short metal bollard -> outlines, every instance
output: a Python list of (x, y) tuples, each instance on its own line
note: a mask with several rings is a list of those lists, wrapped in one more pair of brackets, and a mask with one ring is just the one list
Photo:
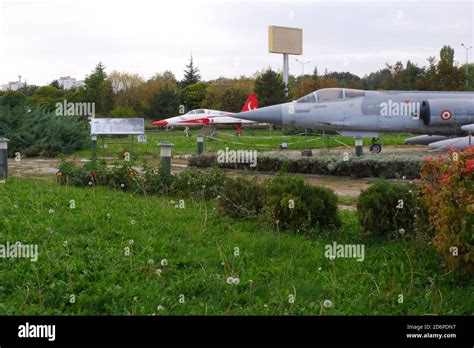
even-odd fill
[(362, 156), (363, 154), (363, 139), (361, 138), (355, 138), (355, 152), (356, 156)]
[(197, 137), (197, 154), (200, 155), (204, 152), (204, 143), (205, 135), (201, 134), (198, 134)]
[(8, 145), (9, 139), (5, 138), (0, 138), (0, 178), (3, 179), (8, 177)]
[(160, 154), (161, 164), (163, 168), (167, 174), (171, 174), (171, 159), (172, 153), (171, 148), (174, 144), (166, 141), (164, 142), (159, 143), (160, 149)]

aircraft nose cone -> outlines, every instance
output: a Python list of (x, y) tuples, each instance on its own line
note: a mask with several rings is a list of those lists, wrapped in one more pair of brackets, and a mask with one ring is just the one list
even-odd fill
[(161, 126), (165, 126), (169, 123), (168, 122), (164, 120), (159, 120), (161, 121), (152, 122), (153, 125)]
[(282, 124), (282, 105), (274, 105), (244, 112), (238, 114), (238, 117), (247, 120), (263, 123)]

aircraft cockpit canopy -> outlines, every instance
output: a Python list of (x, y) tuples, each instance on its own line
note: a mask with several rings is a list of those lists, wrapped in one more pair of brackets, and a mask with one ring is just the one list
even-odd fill
[(186, 113), (188, 114), (204, 114), (205, 112), (205, 110), (203, 109), (194, 109), (196, 110), (192, 110), (188, 112)]
[(305, 103), (328, 102), (335, 101), (350, 98), (364, 97), (365, 95), (363, 90), (350, 89), (340, 88), (325, 88), (309, 94), (297, 100), (297, 103)]

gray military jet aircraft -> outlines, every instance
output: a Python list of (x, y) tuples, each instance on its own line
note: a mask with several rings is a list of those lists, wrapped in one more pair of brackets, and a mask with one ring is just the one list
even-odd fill
[(356, 138), (371, 137), (372, 143), (370, 150), (377, 153), (381, 151), (381, 145), (377, 142), (379, 133), (388, 132), (404, 132), (424, 135), (407, 139), (406, 143), (427, 145), (435, 149), (454, 147), (458, 149), (462, 149), (469, 145), (474, 145), (474, 139), (471, 140), (471, 135), (474, 131), (474, 92), (396, 91), (369, 91), (341, 88), (326, 88), (311, 93), (295, 101), (244, 112), (235, 115), (235, 117), (263, 123), (281, 124), (297, 128), (330, 130), (337, 131), (339, 134)]

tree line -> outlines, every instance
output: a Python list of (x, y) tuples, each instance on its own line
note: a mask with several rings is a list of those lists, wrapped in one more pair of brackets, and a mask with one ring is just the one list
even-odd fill
[(57, 81), (42, 87), (0, 92), (0, 105), (13, 106), (24, 104), (32, 108), (39, 107), (52, 112), (57, 102), (95, 102), (96, 117), (143, 117), (153, 121), (178, 115), (181, 110), (185, 112), (198, 108), (203, 108), (239, 112), (249, 94), (256, 93), (261, 107), (293, 100), (320, 88), (341, 87), (374, 90), (452, 90), (457, 91), (474, 90), (474, 64), (468, 64), (468, 75), (466, 79), (466, 65), (458, 65), (454, 60), (454, 49), (448, 46), (443, 46), (438, 57), (428, 57), (426, 66), (420, 67), (410, 61), (403, 64), (400, 60), (393, 64), (388, 64), (382, 69), (361, 77), (348, 72), (327, 72), (319, 74), (317, 68), (310, 74), (289, 77), (289, 96), (286, 97), (281, 73), (268, 68), (257, 72), (252, 77), (227, 78), (223, 77), (210, 81), (202, 81), (198, 68), (194, 63), (192, 55), (184, 71), (184, 77), (180, 82), (170, 70), (158, 73), (146, 80), (138, 74), (114, 71), (107, 73), (104, 65), (101, 61), (85, 80), (85, 88), (65, 90), (60, 87)]

